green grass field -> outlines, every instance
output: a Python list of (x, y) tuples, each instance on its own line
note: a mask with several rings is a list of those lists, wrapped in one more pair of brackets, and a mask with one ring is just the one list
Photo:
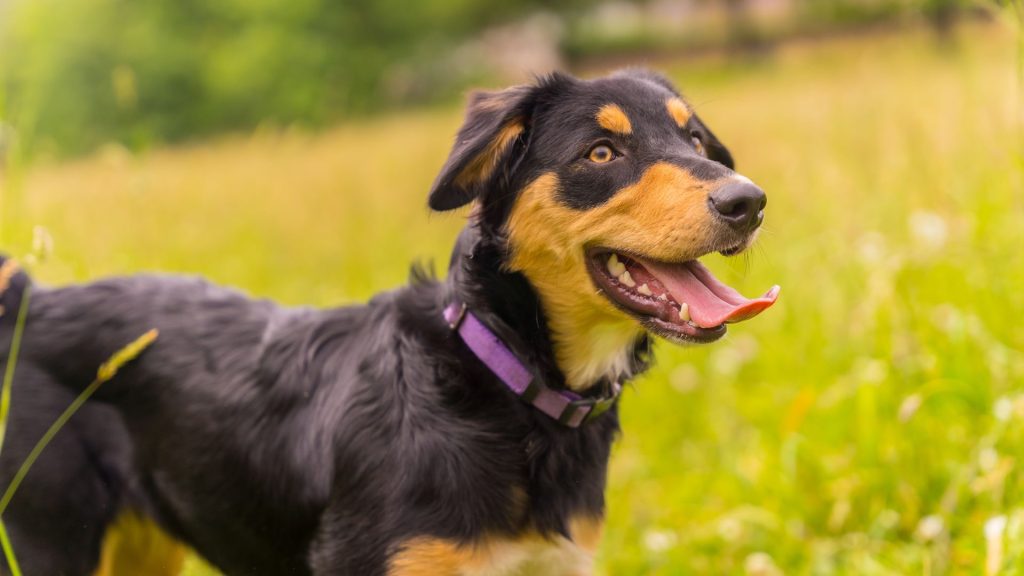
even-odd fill
[[(624, 434), (613, 455), (601, 565), (605, 574), (1024, 574), (1024, 131), (1014, 31), (1004, 26), (963, 28), (955, 46), (940, 47), (924, 32), (792, 45), (767, 58), (663, 63), (720, 138), (732, 148), (741, 171), (766, 188), (770, 203), (762, 239), (746, 257), (706, 259), (719, 276), (747, 294), (759, 294), (776, 282), (784, 288), (778, 305), (711, 347), (685, 350), (659, 344), (657, 367), (626, 392), (622, 405)], [(44, 282), (59, 283), (151, 269), (201, 275), (291, 304), (336, 305), (355, 302), (405, 281), (411, 261), (434, 260), (441, 271), (464, 214), (428, 214), (424, 197), (459, 124), (460, 110), (452, 108), (365, 121), (321, 134), (267, 133), (133, 156), (113, 146), (87, 160), (30, 169), (4, 189), (5, 247), (16, 253), (26, 251), (33, 226), (44, 226), (54, 238), (54, 257), (33, 271)], [(207, 574), (196, 560), (188, 572)]]

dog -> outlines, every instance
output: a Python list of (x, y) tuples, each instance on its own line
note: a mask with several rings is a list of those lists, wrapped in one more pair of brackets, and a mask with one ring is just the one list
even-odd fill
[(697, 259), (709, 253), (738, 254), (753, 242), (764, 216), (766, 194), (736, 171), (730, 153), (665, 78), (644, 70), (626, 70), (590, 81), (558, 73), (503, 91), (473, 93), (451, 153), (429, 191), (429, 208), (443, 212), (474, 203), (452, 252), (448, 276), (443, 282), (414, 267), (409, 285), (374, 296), (367, 304), (326, 310), (286, 308), (196, 279), (156, 275), (115, 278), (57, 288), (34, 286), (24, 272), (7, 273), (3, 283), (0, 349), (9, 350), (22, 298), (31, 296), (15, 372), (9, 430), (0, 461), (4, 486), (51, 421), (94, 379), (98, 365), (141, 334), (155, 327), (160, 337), (98, 390), (43, 452), (3, 517), (24, 572), (33, 575), (113, 572), (104, 534), (125, 516), (148, 519), (227, 574), (378, 575), (590, 574), (601, 532), (609, 451), (619, 431), (618, 402), (621, 386), (651, 363), (652, 335), (683, 345), (721, 339), (728, 324), (754, 316), (777, 300), (778, 287), (750, 300), (716, 279)]

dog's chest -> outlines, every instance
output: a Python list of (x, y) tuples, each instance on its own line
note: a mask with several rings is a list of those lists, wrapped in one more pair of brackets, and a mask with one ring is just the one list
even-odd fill
[(416, 538), (404, 543), (389, 563), (388, 576), (422, 576), (443, 574), (449, 576), (587, 576), (593, 573), (593, 558), (600, 535), (601, 525), (598, 520), (577, 520), (571, 523), (572, 540), (561, 536), (546, 538), (534, 533), (514, 538), (489, 538), (468, 546), (437, 538)]
[(553, 541), (539, 540), (502, 541), (492, 544), (488, 554), (478, 566), (468, 566), (463, 574), (475, 576), (495, 575), (508, 576), (530, 575), (537, 576), (584, 576), (592, 573), (592, 554), (573, 542), (561, 537)]

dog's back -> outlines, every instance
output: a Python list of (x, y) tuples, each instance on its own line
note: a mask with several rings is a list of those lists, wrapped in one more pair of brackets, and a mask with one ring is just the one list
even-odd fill
[[(284, 309), (196, 279), (150, 276), (118, 278), (54, 289), (32, 286), (26, 273), (11, 274), (2, 298), (5, 314), (0, 320), (0, 348), (10, 351), (22, 302), (29, 300), (17, 356), (4, 355), (0, 370), (15, 362), (11, 417), (0, 461), (0, 481), (5, 487), (40, 435), (96, 376), (99, 366), (122, 347), (152, 327), (159, 329), (159, 346), (122, 368), (118, 377), (103, 385), (46, 448), (9, 506), (11, 538), (28, 574), (85, 574), (91, 572), (99, 558), (104, 533), (116, 516), (126, 512), (157, 519), (168, 531), (191, 541), (215, 543), (206, 553), (216, 561), (223, 552), (239, 556), (223, 543), (225, 537), (244, 548), (251, 565), (233, 567), (244, 573), (302, 573), (304, 544), (313, 526), (289, 519), (309, 516), (286, 511), (300, 502), (283, 501), (283, 514), (251, 503), (277, 499), (263, 489), (276, 487), (283, 494), (301, 493), (321, 507), (327, 496), (327, 476), (322, 473), (318, 490), (315, 476), (289, 462), (329, 461), (326, 444), (314, 445), (289, 433), (313, 393), (300, 386), (317, 379), (298, 372), (317, 369), (302, 355), (316, 353), (304, 347), (321, 339), (323, 312)], [(358, 309), (350, 309), (345, 325), (357, 325)], [(238, 446), (250, 446), (240, 453), (258, 462), (238, 461)], [(254, 469), (249, 482), (238, 482), (246, 468)], [(63, 551), (54, 549), (53, 542), (68, 542)], [(262, 471), (274, 469), (276, 477), (266, 478)], [(157, 406), (174, 406), (173, 411), (151, 409)], [(230, 515), (232, 526), (222, 525)]]
[[(332, 499), (343, 501), (353, 516), (339, 521), (346, 527), (326, 548), (333, 555), (319, 562), (349, 562), (352, 573), (384, 562), (380, 531), (401, 532), (410, 518), (381, 518), (373, 512), (408, 482), (420, 487), (424, 472), (437, 465), (416, 442), (436, 448), (463, 446), (465, 459), (481, 459), (490, 436), (459, 428), (458, 420), (442, 413), (444, 400), (435, 389), (431, 356), (415, 336), (423, 328), (400, 317), (422, 318), (420, 307), (440, 307), (440, 286), (434, 281), (377, 296), (369, 305), (322, 310), (284, 308), (197, 279), (166, 276), (132, 276), (50, 289), (32, 285), (16, 368), (9, 448), (0, 453), (1, 480), (6, 485), (38, 437), (94, 378), (100, 365), (124, 346), (152, 327), (160, 331), (156, 342), (104, 384), (43, 453), (4, 518), (12, 518), (12, 540), (28, 574), (87, 574), (99, 560), (105, 530), (125, 511), (154, 519), (169, 533), (197, 548), (206, 558), (231, 574), (305, 574), (311, 571), (310, 546)], [(2, 303), (19, 306), (30, 280), (21, 273)], [(15, 331), (15, 313), (0, 324), (0, 346), (9, 347)], [(443, 472), (460, 478), (470, 471), (454, 463)], [(74, 543), (55, 555), (54, 542)], [(438, 322), (434, 337), (447, 335)], [(415, 467), (421, 470), (407, 477), (401, 472)]]

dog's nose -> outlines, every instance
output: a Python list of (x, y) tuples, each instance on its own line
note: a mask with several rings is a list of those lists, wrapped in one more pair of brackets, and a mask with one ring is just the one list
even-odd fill
[(763, 210), (766, 204), (766, 195), (762, 189), (752, 183), (746, 182), (733, 182), (721, 187), (709, 195), (709, 203), (713, 213), (722, 219), (734, 229), (741, 232), (748, 232), (757, 228), (763, 220), (764, 214)]

